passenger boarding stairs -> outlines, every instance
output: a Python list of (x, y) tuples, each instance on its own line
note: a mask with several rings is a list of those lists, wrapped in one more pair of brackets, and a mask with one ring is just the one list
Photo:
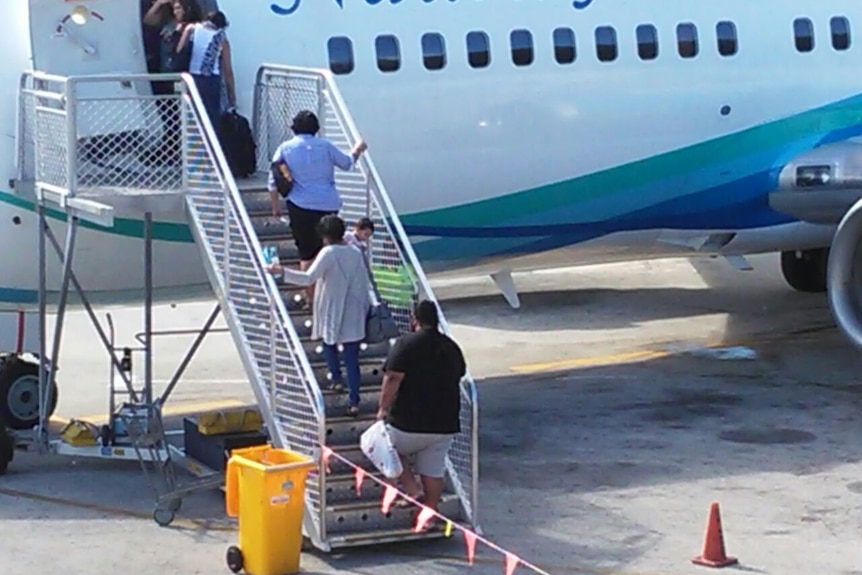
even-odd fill
[[(319, 342), (311, 341), (311, 313), (303, 309), (302, 289), (279, 282), (264, 271), (263, 249), (276, 245), (282, 264), (299, 265), (286, 220), (273, 218), (264, 179), (271, 153), (289, 134), (290, 117), (303, 108), (317, 111), (323, 126), (322, 134), (346, 150), (358, 141), (358, 132), (330, 73), (269, 65), (260, 68), (255, 89), (254, 129), (258, 145), (258, 174), (246, 180), (234, 180), (194, 85), (188, 77), (176, 76), (177, 94), (163, 97), (147, 96), (147, 76), (58, 78), (36, 73), (26, 74), (21, 89), (19, 180), (33, 183), (43, 196), (65, 206), (69, 214), (110, 226), (113, 220), (102, 206), (109, 206), (120, 213), (147, 212), (169, 219), (185, 210), (193, 236), (202, 253), (204, 266), (231, 332), (274, 445), (315, 457), (320, 464), (307, 483), (304, 534), (322, 550), (440, 536), (438, 532), (420, 535), (412, 532), (417, 510), (392, 508), (385, 516), (381, 511), (382, 488), (367, 478), (360, 495), (356, 494), (353, 469), (332, 456), (328, 473), (321, 456), (322, 444), (379, 478), (359, 449), (359, 436), (373, 422), (380, 391), (382, 364), (391, 343), (362, 347), (362, 414), (357, 418), (345, 416), (346, 394), (324, 390), (328, 375)], [(403, 331), (408, 329), (410, 308), (420, 298), (433, 299), (433, 294), (370, 156), (366, 154), (355, 171), (337, 173), (337, 186), (345, 202), (341, 215), (348, 222), (367, 215), (377, 224), (368, 257), (383, 299), (388, 302)], [(468, 375), (462, 383), (462, 430), (448, 456), (447, 490), (440, 513), (476, 528), (478, 475), (477, 397), (474, 383)], [(173, 127), (181, 153), (181, 163), (169, 162), (171, 144), (164, 144)]]

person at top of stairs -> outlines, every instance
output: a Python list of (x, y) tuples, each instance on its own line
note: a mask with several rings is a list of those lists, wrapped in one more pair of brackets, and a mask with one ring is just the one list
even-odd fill
[(357, 416), (359, 411), (361, 374), (359, 356), (361, 343), (365, 338), (366, 319), (371, 305), (370, 296), (370, 285), (363, 257), (360, 251), (344, 243), (346, 226), (342, 219), (334, 215), (327, 215), (320, 220), (319, 231), (324, 246), (308, 269), (304, 271), (286, 269), (278, 263), (269, 264), (267, 272), (282, 276), (286, 282), (304, 286), (316, 284), (313, 307), (312, 339), (322, 339), (325, 360), (331, 375), (330, 386), (337, 390), (343, 388), (340, 356), (338, 346), (342, 345), (349, 392), (348, 415)]
[[(409, 496), (436, 511), (444, 488), (444, 476), (446, 469), (446, 456), (457, 434), (461, 432), (460, 413), (460, 383), (466, 372), (466, 364), (462, 351), (456, 342), (440, 331), (438, 309), (435, 303), (424, 299), (415, 306), (411, 319), (412, 333), (403, 335), (391, 349), (384, 366), (384, 377), (377, 418), (387, 420), (393, 446), (401, 458), (404, 471), (399, 480)], [(415, 472), (420, 475), (422, 486), (417, 483), (408, 461), (409, 456), (415, 456)], [(410, 504), (405, 499), (398, 504)], [(428, 528), (435, 527), (429, 523)]]
[[(342, 200), (335, 186), (334, 167), (347, 171), (352, 170), (367, 146), (364, 141), (360, 141), (348, 156), (329, 141), (316, 136), (320, 129), (318, 117), (310, 110), (302, 110), (294, 117), (291, 128), (295, 136), (279, 145), (272, 158), (272, 162), (282, 161), (287, 165), (293, 179), (293, 186), (286, 200), (290, 229), (300, 257), (300, 270), (307, 271), (322, 248), (322, 240), (316, 227), (325, 215), (336, 215), (342, 207)], [(281, 207), (274, 177), (270, 174), (267, 184), (271, 200), (273, 217), (281, 218)], [(309, 286), (305, 293), (307, 306), (314, 298), (314, 286)]]

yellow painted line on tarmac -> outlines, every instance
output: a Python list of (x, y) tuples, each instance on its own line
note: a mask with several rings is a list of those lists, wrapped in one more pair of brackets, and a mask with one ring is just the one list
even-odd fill
[(510, 370), (516, 373), (526, 374), (567, 369), (585, 368), (612, 365), (657, 359), (672, 355), (671, 351), (659, 351), (645, 350), (622, 353), (581, 358), (541, 363), (529, 364), (510, 367)]
[[(609, 366), (665, 358), (685, 352), (681, 350), (665, 349), (663, 350), (641, 350), (612, 354), (520, 365), (510, 367), (510, 371), (519, 374), (532, 374), (552, 371)], [(820, 333), (832, 329), (832, 325), (823, 325), (788, 333), (766, 334), (761, 336), (733, 341), (726, 341), (701, 344), (695, 344), (701, 349), (711, 349), (735, 347), (752, 347), (759, 345), (793, 339), (800, 341), (816, 338)], [(681, 345), (679, 341), (653, 344), (662, 347), (670, 348)]]
[[(173, 416), (190, 414), (245, 406), (249, 403), (233, 399), (220, 400), (179, 402), (170, 402), (166, 404), (162, 411), (162, 416)], [(104, 412), (99, 414), (75, 417), (75, 419), (95, 424), (103, 423), (107, 423), (107, 413)], [(51, 418), (51, 421), (63, 424), (69, 423), (69, 419), (55, 416)]]

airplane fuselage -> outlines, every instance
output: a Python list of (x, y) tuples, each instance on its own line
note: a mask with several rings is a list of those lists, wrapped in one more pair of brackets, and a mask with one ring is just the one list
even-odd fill
[[(767, 200), (782, 167), (792, 158), (819, 145), (858, 136), (862, 130), (862, 80), (857, 73), (860, 51), (852, 31), (862, 24), (862, 6), (847, 0), (780, 0), (753, 5), (745, 0), (652, 3), (635, 0), (550, 1), (538, 2), (315, 0), (220, 0), (227, 16), (241, 113), (251, 116), (256, 72), (263, 63), (336, 69), (335, 77), (424, 265), (432, 272), (519, 270), (673, 255), (753, 253), (827, 246), (834, 228), (800, 223), (771, 209)], [(4, 259), (0, 283), (0, 305), (32, 306), (37, 291), (36, 240), (32, 208), (4, 184), (15, 177), (15, 87), (31, 56), (25, 6), (10, 15), (25, 32), (3, 36), (2, 99), (0, 157), (0, 241), (17, 249)], [(140, 221), (122, 217), (113, 230), (88, 229), (81, 237), (78, 270), (88, 289), (107, 295), (128, 289), (129, 298), (141, 285)], [(157, 285), (171, 295), (210, 290), (182, 213), (161, 223), (156, 234)], [(124, 72), (144, 71), (142, 48), (130, 56)], [(805, 51), (805, 22), (813, 26), (813, 50)], [(840, 17), (850, 26), (849, 44), (844, 50)], [(135, 51), (135, 42), (125, 41), (117, 48)], [(137, 16), (137, 2), (127, 1), (130, 14)], [(51, 285), (56, 285), (57, 267), (51, 269)]]

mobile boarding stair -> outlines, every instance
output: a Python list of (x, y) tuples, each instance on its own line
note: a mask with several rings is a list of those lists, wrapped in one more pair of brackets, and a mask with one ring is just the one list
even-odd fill
[[(80, 219), (111, 227), (114, 211), (171, 219), (185, 212), (209, 278), (247, 374), (272, 443), (316, 458), (320, 468), (308, 478), (303, 532), (321, 550), (442, 536), (438, 533), (414, 534), (415, 509), (392, 508), (385, 516), (381, 511), (381, 487), (367, 479), (359, 496), (355, 491), (354, 471), (336, 457), (330, 458), (328, 474), (321, 456), (323, 445), (379, 478), (359, 449), (359, 436), (373, 422), (381, 383), (381, 367), (391, 343), (362, 347), (362, 414), (357, 418), (345, 417), (346, 395), (321, 389), (328, 376), (319, 343), (310, 341), (311, 317), (304, 309), (301, 289), (283, 284), (264, 271), (263, 249), (275, 245), (283, 265), (298, 264), (287, 222), (273, 217), (264, 183), (272, 149), (289, 136), (290, 118), (301, 109), (315, 110), (321, 119), (323, 134), (345, 150), (358, 141), (358, 131), (329, 72), (265, 65), (259, 71), (255, 88), (254, 130), (257, 139), (259, 175), (237, 182), (231, 174), (195, 87), (188, 76), (176, 76), (177, 94), (168, 96), (149, 96), (147, 76), (52, 77), (31, 72), (22, 83), (20, 179), (34, 182), (40, 205), (60, 206), (73, 223)], [(341, 214), (348, 222), (367, 215), (377, 226), (368, 255), (382, 298), (388, 302), (403, 331), (408, 329), (410, 308), (418, 298), (433, 298), (432, 291), (368, 153), (354, 172), (337, 172), (337, 185), (346, 203)], [(462, 430), (449, 454), (446, 492), (440, 511), (446, 516), (477, 528), (478, 452), (477, 393), (469, 375), (462, 382)], [(171, 162), (178, 145), (180, 160)]]

